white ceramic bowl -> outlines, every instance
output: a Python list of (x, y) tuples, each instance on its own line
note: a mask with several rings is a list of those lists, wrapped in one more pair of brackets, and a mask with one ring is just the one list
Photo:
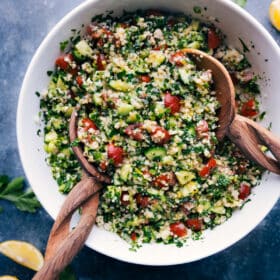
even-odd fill
[[(184, 12), (205, 20), (213, 21), (227, 36), (228, 43), (242, 50), (239, 38), (243, 39), (248, 46), (254, 44), (254, 47), (247, 55), (255, 71), (268, 79), (261, 80), (262, 98), (263, 107), (267, 109), (267, 122), (273, 121), (272, 131), (280, 135), (279, 109), (280, 103), (279, 86), (280, 74), (279, 70), (280, 60), (280, 54), (279, 47), (265, 29), (251, 16), (245, 11), (230, 1), (214, 0), (160, 0), (154, 1), (150, 0), (92, 0), (85, 2), (76, 8), (61, 20), (53, 29), (42, 43), (33, 58), (26, 73), (19, 98), (17, 118), (17, 133), (20, 155), (26, 175), (34, 191), (45, 209), (54, 219), (57, 215), (65, 197), (58, 192), (58, 188), (45, 161), (46, 155), (43, 149), (43, 138), (35, 135), (39, 127), (34, 120), (39, 110), (39, 99), (34, 95), (35, 91), (41, 91), (46, 89), (49, 81), (45, 71), (53, 69), (55, 59), (59, 54), (59, 42), (69, 38), (71, 34), (70, 29), (79, 28), (83, 24), (89, 23), (92, 16), (110, 10), (118, 14), (125, 10), (133, 11), (139, 8), (143, 9), (150, 8)], [(171, 245), (145, 245), (136, 252), (130, 252), (128, 244), (114, 234), (95, 227), (86, 243), (89, 247), (99, 252), (117, 259), (133, 263), (149, 265), (167, 265), (185, 263), (197, 260), (218, 252), (235, 243), (255, 228), (272, 208), (279, 196), (280, 190), (279, 186), (280, 178), (272, 174), (266, 174), (260, 185), (254, 188), (251, 202), (246, 204), (242, 211), (236, 211), (228, 221), (212, 230), (204, 232), (204, 239), (200, 241), (190, 241), (187, 246), (181, 248)], [(193, 6), (208, 7), (199, 15), (193, 13)], [(215, 17), (219, 21), (214, 21)], [(267, 64), (264, 59), (268, 59)]]

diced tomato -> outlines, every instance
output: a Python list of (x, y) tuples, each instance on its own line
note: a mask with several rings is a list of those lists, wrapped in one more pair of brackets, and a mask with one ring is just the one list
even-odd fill
[(105, 70), (106, 66), (106, 59), (104, 54), (98, 54), (97, 59), (97, 70), (101, 71)]
[(141, 83), (142, 82), (148, 83), (152, 80), (151, 79), (149, 75), (141, 75), (140, 78)]
[(216, 160), (214, 158), (210, 158), (210, 160), (208, 162), (202, 169), (199, 173), (200, 176), (202, 177), (206, 177), (210, 174), (211, 170), (215, 168), (216, 166)]
[(81, 87), (83, 84), (83, 80), (82, 76), (77, 76), (76, 79), (77, 84)]
[(207, 121), (203, 120), (200, 120), (197, 125), (196, 128), (196, 132), (198, 137), (201, 138), (208, 138), (209, 136), (208, 131), (209, 133), (209, 127)]
[(202, 228), (202, 224), (203, 224), (201, 219), (195, 218), (191, 218), (193, 219), (188, 219), (186, 222), (187, 227), (191, 228), (194, 231), (200, 231)]
[(171, 94), (170, 92), (166, 92), (165, 96), (164, 97), (164, 103), (165, 107), (170, 109), (171, 113), (174, 114), (180, 111), (180, 98)]
[(88, 118), (84, 118), (82, 121), (83, 127), (87, 130), (92, 129), (96, 130), (98, 129), (97, 127), (92, 120)]
[(219, 47), (221, 43), (221, 40), (219, 36), (213, 29), (209, 29), (208, 34), (208, 47), (211, 49), (215, 49)]
[(239, 193), (239, 198), (243, 200), (244, 200), (250, 195), (251, 191), (251, 186), (247, 183), (243, 182), (240, 184)]
[(246, 117), (255, 117), (258, 113), (256, 109), (255, 108), (255, 100), (253, 99), (251, 99), (249, 100), (242, 105), (241, 111), (241, 115), (245, 116)]
[(153, 185), (160, 188), (166, 188), (171, 187), (175, 185), (177, 181), (176, 182), (176, 177), (174, 173), (172, 172), (166, 172), (168, 173), (164, 173), (156, 177), (153, 181)]
[(131, 240), (135, 242), (137, 239), (137, 234), (134, 232), (132, 232), (130, 236)]
[(144, 136), (141, 129), (142, 125), (143, 124), (131, 124), (133, 125), (128, 125), (125, 130), (124, 133), (128, 135), (131, 138), (137, 141), (140, 141), (144, 139)]
[(148, 206), (149, 204), (149, 197), (147, 196), (143, 196), (139, 193), (135, 195), (135, 197), (137, 205), (138, 206), (142, 208), (144, 208)]
[(107, 147), (107, 152), (108, 158), (113, 160), (114, 165), (116, 166), (120, 165), (123, 161), (124, 154), (124, 150), (120, 147), (116, 146), (113, 144), (109, 144)]
[(120, 199), (122, 205), (126, 206), (130, 204), (129, 195), (128, 191), (122, 191)]
[(181, 222), (177, 222), (170, 224), (170, 231), (175, 235), (179, 237), (182, 237), (187, 235), (187, 229), (183, 223)]
[(99, 39), (105, 35), (107, 36), (111, 36), (113, 33), (109, 30), (106, 28), (102, 28), (98, 26), (92, 24), (87, 27), (87, 32), (92, 38), (96, 40), (97, 39)]
[(217, 164), (215, 159), (214, 158), (210, 158), (210, 159), (207, 164), (209, 167), (210, 169), (211, 167), (211, 169), (216, 167)]
[(60, 56), (56, 59), (55, 64), (55, 65), (63, 70), (67, 71), (68, 70), (70, 69), (70, 63), (73, 62), (74, 58), (73, 60), (73, 55), (71, 54), (65, 54)]
[(107, 161), (104, 161), (100, 162), (99, 166), (102, 171), (106, 171), (107, 170), (108, 162)]
[(175, 52), (175, 53), (171, 55), (169, 60), (171, 63), (176, 65), (177, 66), (184, 66), (185, 64), (185, 55), (183, 51), (179, 51)]
[(153, 132), (152, 131), (151, 137), (154, 142), (161, 145), (165, 144), (170, 140), (171, 136), (167, 130), (165, 128), (161, 127), (157, 126)]

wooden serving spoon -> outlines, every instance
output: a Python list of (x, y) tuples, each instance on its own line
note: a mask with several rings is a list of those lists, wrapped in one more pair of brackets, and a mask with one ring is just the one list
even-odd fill
[[(53, 226), (49, 237), (45, 255), (45, 262), (41, 270), (32, 278), (35, 280), (52, 280), (56, 279), (66, 266), (71, 262), (74, 257), (80, 250), (83, 246), (95, 222), (99, 201), (99, 192), (102, 187), (102, 183), (110, 183), (111, 181), (109, 177), (101, 173), (87, 161), (82, 152), (82, 148), (77, 146), (72, 148), (76, 156), (83, 168), (83, 173), (82, 180), (71, 190), (62, 206), (60, 211)], [(77, 137), (77, 114), (75, 110), (71, 116), (69, 127), (69, 138), (72, 143)], [(70, 223), (73, 213), (80, 208), (81, 210), (81, 216), (77, 226), (71, 232), (70, 227)]]
[[(266, 169), (277, 174), (280, 174), (280, 138), (277, 137), (257, 123), (236, 113), (235, 104), (235, 90), (230, 76), (223, 64), (213, 57), (201, 51), (194, 49), (184, 49), (183, 52), (189, 55), (199, 69), (207, 70), (211, 70), (213, 77), (216, 94), (216, 96), (221, 105), (219, 116), (219, 126), (216, 132), (217, 137), (219, 141), (223, 139), (226, 136), (244, 153), (246, 157)], [(268, 156), (260, 149), (260, 145), (265, 145), (274, 156), (275, 159)]]

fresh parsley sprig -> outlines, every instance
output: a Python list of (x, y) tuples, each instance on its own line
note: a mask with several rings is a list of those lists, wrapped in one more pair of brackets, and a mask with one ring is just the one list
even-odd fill
[(19, 177), (14, 179), (10, 181), (9, 177), (5, 175), (1, 175), (0, 178), (0, 199), (6, 200), (12, 202), (19, 210), (27, 212), (33, 213), (41, 206), (39, 202), (31, 189), (24, 190), (24, 179), (23, 177)]

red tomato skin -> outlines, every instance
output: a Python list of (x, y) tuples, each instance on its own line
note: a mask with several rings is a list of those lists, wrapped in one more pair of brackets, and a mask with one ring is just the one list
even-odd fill
[(241, 115), (245, 116), (246, 117), (254, 117), (259, 113), (254, 109), (255, 105), (255, 100), (253, 99), (251, 99), (249, 100), (242, 105), (241, 111)]
[(187, 227), (191, 228), (194, 231), (200, 231), (202, 229), (202, 225), (203, 223), (201, 219), (195, 218), (191, 218), (193, 219), (188, 219), (186, 222)]
[[(165, 128), (161, 127), (157, 127), (152, 133), (151, 136), (153, 141), (160, 145), (166, 144), (169, 140), (170, 140), (171, 136), (167, 130)], [(158, 138), (155, 136), (159, 133), (164, 135), (160, 138)]]
[(179, 237), (183, 237), (187, 235), (187, 229), (183, 223), (181, 222), (177, 222), (170, 224), (170, 231), (175, 235)]
[(92, 129), (96, 130), (98, 129), (97, 127), (92, 120), (88, 118), (84, 118), (82, 121), (82, 123), (85, 129), (87, 130)]
[(141, 75), (140, 77), (140, 81), (145, 83), (149, 83), (151, 80), (150, 76), (148, 75)]
[(251, 191), (251, 186), (247, 183), (243, 182), (240, 184), (239, 193), (239, 198), (243, 200), (244, 200), (250, 195)]
[(212, 169), (216, 167), (217, 164), (215, 159), (214, 158), (210, 158), (208, 162), (202, 169), (199, 173), (199, 174), (201, 177), (205, 177), (209, 176), (210, 173)]
[(98, 54), (97, 59), (97, 63), (96, 61), (97, 65), (97, 70), (101, 71), (105, 70), (106, 66), (106, 62), (105, 55), (103, 54)]
[(147, 207), (149, 204), (149, 198), (148, 196), (144, 196), (139, 193), (135, 195), (135, 198), (137, 206), (143, 208)]
[(209, 29), (208, 34), (208, 47), (211, 49), (215, 49), (219, 47), (221, 43), (221, 40), (217, 33), (212, 29)]
[(176, 64), (174, 65), (181, 67), (179, 66), (184, 66), (185, 62), (184, 64), (185, 59), (185, 55), (183, 51), (178, 51), (176, 52), (170, 56), (170, 57), (169, 61), (173, 64)]
[(164, 105), (165, 107), (170, 109), (172, 115), (180, 111), (180, 106), (181, 106), (180, 102), (180, 98), (171, 94), (170, 92), (166, 92), (165, 96), (164, 97)]
[(77, 84), (81, 87), (83, 84), (83, 80), (82, 76), (77, 76), (76, 79)]
[(69, 70), (70, 66), (70, 64), (73, 60), (73, 58), (72, 54), (65, 54), (60, 56), (56, 59), (55, 64), (55, 65), (63, 70)]
[(122, 148), (114, 145), (115, 144), (109, 144), (107, 147), (107, 152), (108, 158), (113, 160), (114, 165), (116, 166), (120, 165), (123, 161), (124, 152)]
[(159, 188), (166, 188), (174, 186), (177, 183), (175, 175), (173, 172), (168, 172), (170, 173), (164, 173), (156, 177), (153, 181), (153, 185)]
[(107, 169), (108, 163), (105, 161), (101, 161), (103, 162), (100, 162), (99, 166), (102, 171), (106, 171)]
[(130, 201), (128, 200), (124, 200), (124, 196), (125, 196), (129, 195), (128, 191), (122, 191), (120, 199), (122, 205), (124, 206), (128, 206), (130, 203)]
[(128, 135), (131, 138), (137, 141), (142, 141), (144, 138), (144, 136), (141, 130), (142, 124), (131, 124), (133, 125), (128, 125), (124, 131), (124, 133)]
[(131, 240), (135, 242), (137, 239), (137, 234), (134, 232), (132, 232), (130, 236)]

